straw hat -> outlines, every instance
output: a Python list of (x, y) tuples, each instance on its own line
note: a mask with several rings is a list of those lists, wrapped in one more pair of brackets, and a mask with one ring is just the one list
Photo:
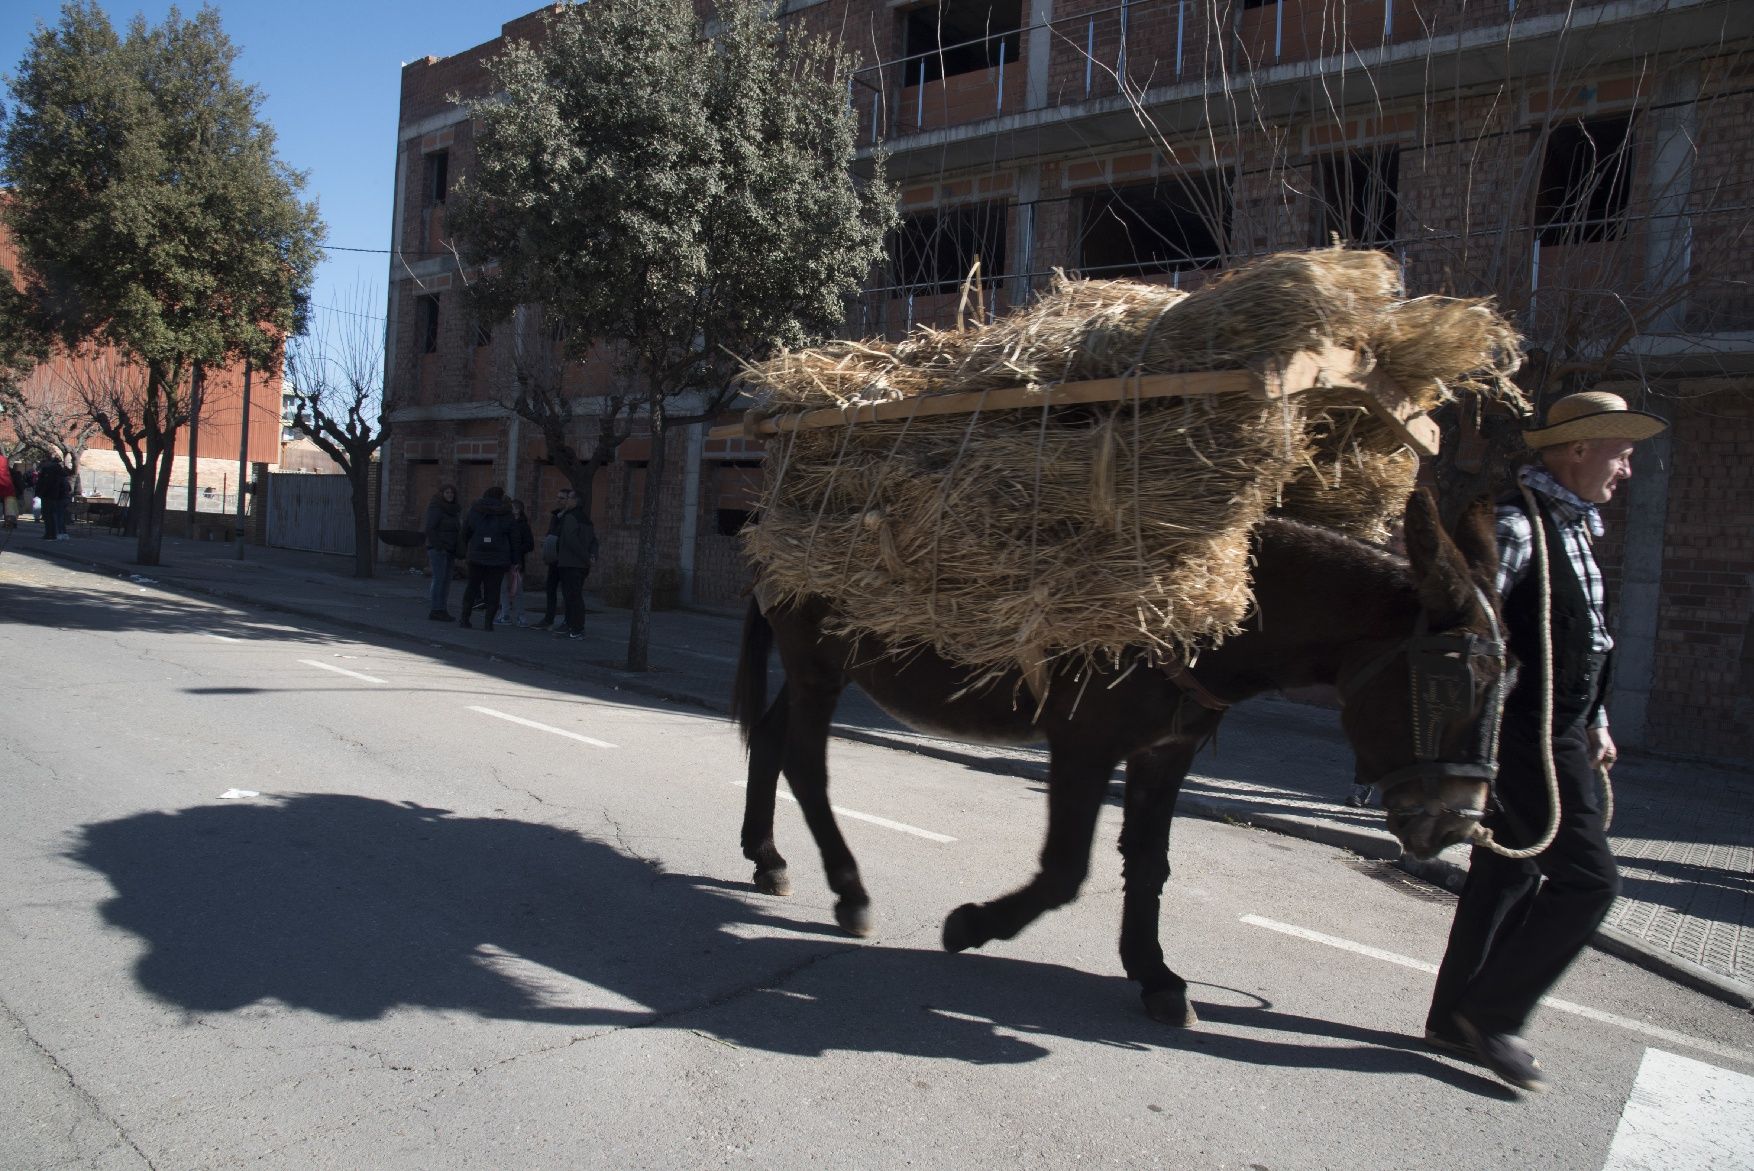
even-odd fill
[(1524, 436), (1529, 448), (1539, 449), (1582, 440), (1601, 439), (1645, 440), (1663, 431), (1668, 425), (1666, 420), (1646, 412), (1631, 410), (1620, 396), (1600, 390), (1569, 394), (1549, 406), (1545, 427), (1525, 431)]

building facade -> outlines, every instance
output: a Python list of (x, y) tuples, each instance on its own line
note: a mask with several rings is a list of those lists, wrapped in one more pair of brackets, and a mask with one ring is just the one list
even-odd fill
[[(791, 0), (782, 21), (840, 39), (860, 64), (846, 90), (868, 158), (881, 145), (903, 205), (887, 268), (849, 308), (847, 332), (864, 337), (999, 313), (1044, 289), (1058, 271), (1194, 285), (1241, 258), (1338, 240), (1394, 254), (1410, 293), (1492, 297), (1522, 327), (1531, 350), (1527, 386), (1539, 401), (1591, 385), (1613, 389), (1676, 420), (1613, 510), (1604, 561), (1615, 581), (1620, 646), (1614, 703), (1621, 740), (1653, 750), (1754, 760), (1754, 302), (1744, 278), (1754, 262), (1754, 163), (1745, 129), (1754, 110), (1754, 6), (1735, 0), (1020, 0)], [(486, 93), (484, 62), (510, 37), (539, 38), (541, 14), (507, 23), (499, 41), (405, 66), (398, 154), (388, 411), (397, 428), (384, 477), (385, 526), (409, 523), (441, 479), (472, 495), (491, 481), (544, 508), (558, 478), (542, 466), (538, 442), (494, 403), (504, 361), (491, 334), (468, 319), (443, 230), (447, 186), (470, 165), (470, 124), (445, 95)], [(675, 436), (674, 480), (654, 490), (672, 564), (698, 603), (731, 602), (745, 581), (733, 534), (750, 510), (761, 454), (757, 446)], [(603, 475), (595, 507), (611, 558), (630, 558), (646, 455), (635, 441)], [(588, 363), (577, 372), (583, 403), (609, 373)]]

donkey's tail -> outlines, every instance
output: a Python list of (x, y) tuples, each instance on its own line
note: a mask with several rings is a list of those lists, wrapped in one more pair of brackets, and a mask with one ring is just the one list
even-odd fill
[(767, 705), (767, 663), (773, 640), (773, 632), (757, 601), (752, 598), (747, 609), (743, 627), (739, 659), (734, 681), (730, 710), (732, 718), (737, 722), (744, 745), (748, 747), (753, 728), (764, 713)]

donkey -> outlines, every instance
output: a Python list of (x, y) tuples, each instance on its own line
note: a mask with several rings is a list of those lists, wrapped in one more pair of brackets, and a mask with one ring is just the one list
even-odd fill
[[(872, 930), (871, 902), (829, 806), (826, 755), (832, 715), (845, 684), (854, 681), (891, 715), (919, 730), (986, 744), (1048, 744), (1048, 826), (1038, 872), (1025, 886), (986, 903), (959, 905), (944, 921), (941, 943), (953, 953), (1014, 936), (1045, 911), (1073, 901), (1087, 874), (1096, 821), (1114, 770), (1125, 761), (1121, 960), (1152, 1018), (1175, 1026), (1195, 1023), (1184, 980), (1166, 966), (1159, 941), (1160, 896), (1170, 873), (1168, 845), (1175, 804), (1193, 756), (1215, 731), (1227, 706), (1269, 690), (1320, 684), (1337, 685), (1343, 701), (1342, 725), (1355, 753), (1358, 782), (1379, 785), (1391, 830), (1414, 855), (1424, 857), (1475, 834), (1495, 767), (1496, 737), (1507, 673), (1490, 583), (1497, 558), (1485, 502), (1467, 512), (1453, 537), (1442, 529), (1434, 500), (1423, 490), (1410, 499), (1404, 521), (1409, 560), (1331, 531), (1277, 518), (1264, 521), (1255, 534), (1254, 611), (1241, 632), (1199, 656), (1196, 676), (1188, 667), (1063, 670), (1051, 677), (1045, 704), (1018, 703), (1020, 677), (971, 690), (972, 671), (924, 650), (897, 654), (874, 638), (826, 634), (831, 603), (819, 598), (761, 609), (759, 590), (747, 613), (732, 706), (750, 756), (741, 846), (762, 892), (789, 894), (788, 866), (772, 840), (777, 778), (782, 768), (821, 853), (841, 928), (861, 937)], [(766, 704), (768, 652), (776, 643), (786, 679), (772, 705)]]

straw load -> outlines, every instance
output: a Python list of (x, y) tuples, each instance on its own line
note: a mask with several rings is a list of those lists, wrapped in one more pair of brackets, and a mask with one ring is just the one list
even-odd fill
[(897, 650), (925, 648), (977, 669), (986, 681), (1017, 668), (1039, 698), (1050, 670), (1063, 663), (1116, 665), (1131, 647), (1162, 663), (1231, 634), (1248, 611), (1250, 532), (1273, 510), (1366, 537), (1382, 537), (1412, 488), (1417, 460), (1360, 401), (1357, 389), (1319, 388), (1279, 397), (1234, 392), (1050, 406), (1045, 396), (1055, 386), (1097, 379), (1244, 368), (1270, 375), (1299, 353), (1330, 345), (1358, 351), (1389, 377), (1378, 387), (1429, 410), (1464, 379), (1501, 377), (1516, 365), (1516, 335), (1485, 303), (1444, 298), (1401, 299), (1398, 271), (1380, 252), (1333, 250), (1273, 255), (1227, 273), (1191, 294), (1142, 282), (1058, 280), (1045, 297), (988, 325), (950, 331), (919, 329), (900, 342), (840, 342), (780, 357), (749, 372), (763, 415), (1022, 387), (1031, 405), (788, 431), (770, 443), (759, 523), (746, 530), (745, 543), (771, 601), (821, 596), (835, 602), (840, 633), (875, 635)]

